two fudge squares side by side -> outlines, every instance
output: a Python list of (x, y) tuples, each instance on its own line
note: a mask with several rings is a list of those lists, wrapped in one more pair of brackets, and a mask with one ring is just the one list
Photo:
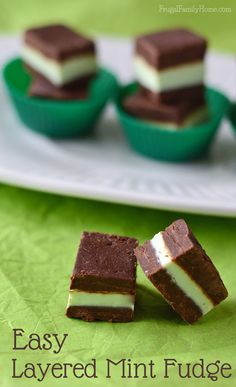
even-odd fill
[(43, 76), (55, 86), (60, 87), (79, 79), (96, 73), (97, 69), (95, 44), (92, 40), (82, 35), (75, 32), (66, 26), (58, 24), (29, 29), (25, 33), (22, 54), (23, 60), (29, 69), (31, 69), (33, 74), (36, 72)]
[(136, 286), (136, 266), (137, 262), (134, 254), (134, 250), (138, 245), (137, 239), (93, 232), (92, 232), (83, 232), (78, 253), (71, 279), (68, 304), (66, 313), (68, 317), (78, 318), (88, 321), (100, 320), (118, 322), (127, 322), (132, 320), (134, 315), (135, 296)]
[[(134, 65), (136, 77), (139, 83), (151, 93), (153, 93), (154, 98), (158, 97), (160, 101), (165, 102), (169, 100), (176, 99), (181, 95), (189, 98), (194, 97), (196, 90), (196, 86), (201, 86), (204, 82), (204, 58), (207, 47), (207, 41), (202, 37), (186, 29), (173, 29), (145, 35), (136, 39)], [(179, 95), (179, 88), (181, 91)]]
[(159, 291), (176, 312), (188, 323), (195, 323), (199, 318), (207, 313), (227, 297), (228, 293), (223, 283), (217, 270), (212, 262), (196, 239), (184, 220), (177, 220), (169, 226), (166, 230), (155, 235), (152, 240), (145, 242), (143, 246), (139, 246), (135, 251), (138, 260), (144, 272), (148, 278)]
[(215, 307), (227, 297), (228, 293), (216, 268), (201, 246), (184, 220), (177, 220), (164, 230), (155, 235), (152, 239), (139, 246), (137, 239), (106, 234), (84, 232), (82, 237), (71, 280), (66, 316), (89, 321), (101, 320), (115, 322), (127, 322), (133, 320), (134, 312), (136, 285), (136, 270), (137, 258), (145, 274), (164, 298), (180, 316), (186, 322), (192, 324)]

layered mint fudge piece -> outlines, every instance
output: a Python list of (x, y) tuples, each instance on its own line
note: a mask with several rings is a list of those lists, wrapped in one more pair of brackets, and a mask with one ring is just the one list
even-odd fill
[(135, 72), (137, 81), (152, 95), (161, 101), (177, 100), (179, 98), (196, 98), (203, 93), (204, 75), (204, 58), (207, 46), (206, 40), (202, 37), (186, 29), (172, 29), (142, 36), (137, 38), (136, 43), (134, 63)]
[(95, 45), (93, 41), (63, 25), (51, 25), (42, 27), (29, 29), (25, 32), (22, 53), (23, 60), (27, 66), (33, 73), (37, 73), (43, 76), (56, 86), (60, 87), (74, 81), (95, 73), (97, 69), (95, 47)]
[(177, 313), (188, 323), (194, 323), (201, 317), (206, 314), (226, 298), (228, 294), (217, 270), (211, 260), (196, 239), (184, 220), (177, 220), (163, 231), (158, 233), (149, 241), (145, 242), (143, 246), (136, 248), (135, 252), (138, 260), (145, 274)]
[(124, 99), (123, 106), (126, 112), (131, 115), (164, 129), (173, 130), (179, 130), (188, 127), (200, 124), (207, 120), (209, 114), (208, 109), (203, 98), (198, 101), (190, 99), (185, 99), (175, 103), (163, 103), (148, 99), (142, 89)]
[(136, 278), (136, 258), (134, 254), (134, 250), (138, 244), (136, 239), (114, 235), (104, 234), (93, 232), (83, 232), (80, 245), (71, 279), (67, 309), (66, 313), (68, 317), (82, 319), (88, 321), (99, 320), (117, 322), (127, 322), (133, 320), (135, 300)]

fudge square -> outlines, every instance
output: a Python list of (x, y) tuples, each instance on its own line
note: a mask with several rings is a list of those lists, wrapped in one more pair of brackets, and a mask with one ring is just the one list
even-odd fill
[(95, 45), (93, 41), (77, 33), (63, 25), (50, 25), (42, 27), (30, 29), (25, 32), (22, 54), (23, 60), (27, 67), (32, 70), (33, 74), (36, 72), (48, 79), (50, 82), (59, 87), (65, 84), (72, 82), (77, 79), (82, 78), (95, 73), (97, 68), (95, 49)]
[(169, 226), (166, 230), (155, 235), (152, 240), (145, 242), (143, 246), (136, 248), (135, 252), (139, 262), (145, 274), (177, 313), (188, 323), (193, 323), (212, 309), (227, 297), (228, 293), (223, 283), (217, 270), (210, 259), (196, 239), (184, 220), (177, 220)]
[(124, 100), (123, 105), (124, 108), (127, 113), (146, 121), (162, 127), (164, 129), (171, 129), (176, 130), (185, 128), (189, 126), (200, 124), (207, 120), (209, 115), (207, 106), (203, 98), (199, 101), (190, 99), (186, 100), (181, 100), (177, 103), (162, 103), (147, 99), (145, 94), (141, 88), (137, 92), (129, 96)]
[(79, 81), (75, 81), (71, 84), (59, 88), (55, 86), (45, 78), (41, 76), (37, 75), (33, 78), (28, 92), (30, 96), (50, 99), (57, 100), (76, 100), (80, 99), (81, 100), (86, 99), (89, 95), (89, 86), (88, 84), (89, 80), (85, 82), (85, 77), (82, 83), (79, 79)]
[(139, 37), (136, 40), (136, 44), (134, 62), (134, 67), (137, 80), (146, 89), (154, 93), (158, 93), (164, 99), (170, 97), (171, 99), (175, 97), (175, 90), (178, 94), (180, 88), (181, 92), (178, 96), (184, 97), (184, 90), (187, 88), (186, 96), (191, 97), (191, 88), (193, 88), (193, 98), (196, 91), (196, 86), (204, 84), (204, 64), (203, 62), (207, 46), (207, 43), (205, 39), (186, 29), (174, 29), (172, 30), (167, 30)]
[(94, 232), (83, 232), (80, 245), (74, 268), (72, 275), (67, 308), (66, 316), (90, 321), (99, 320), (117, 322), (127, 322), (133, 320), (134, 311), (136, 282), (136, 266), (137, 262), (134, 254), (134, 250), (138, 244), (137, 240), (132, 238)]

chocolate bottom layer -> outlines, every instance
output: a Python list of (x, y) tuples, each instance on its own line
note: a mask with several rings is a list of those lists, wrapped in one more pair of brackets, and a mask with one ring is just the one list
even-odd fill
[(164, 269), (154, 275), (149, 277), (149, 278), (154, 285), (162, 294), (166, 300), (171, 306), (181, 317), (185, 321), (190, 324), (195, 323), (201, 316), (202, 318), (202, 313), (200, 309), (187, 294), (184, 293), (172, 279)]
[(84, 307), (74, 306), (70, 306), (66, 312), (67, 317), (81, 319), (88, 322), (96, 321), (96, 320), (112, 322), (128, 322), (133, 320), (134, 313), (132, 309), (126, 308), (114, 308), (94, 307), (90, 307), (82, 306)]
[(137, 117), (144, 120), (158, 122), (164, 124), (172, 124), (181, 127), (188, 118), (193, 114), (197, 112), (206, 107), (204, 100), (202, 101), (186, 100), (182, 100), (175, 103), (161, 103), (148, 99), (143, 90), (139, 89), (136, 93), (128, 96), (123, 102), (123, 106), (127, 113)]
[(167, 103), (174, 102), (178, 102), (181, 100), (204, 101), (204, 85), (196, 85), (198, 86), (194, 86), (182, 88), (155, 93), (143, 87), (141, 87), (142, 92), (151, 100), (153, 101)]
[(202, 316), (202, 312), (198, 306), (194, 302), (178, 285), (167, 272), (164, 268), (158, 267), (159, 265), (155, 252), (153, 248), (149, 242), (145, 242), (144, 246), (139, 246), (135, 251), (138, 260), (143, 270), (148, 278), (153, 284), (160, 292), (165, 299), (171, 306), (181, 317), (185, 321), (191, 324), (197, 321)]
[(38, 97), (56, 100), (78, 100), (76, 99), (82, 100), (87, 98), (89, 94), (89, 80), (86, 85), (85, 81), (84, 84), (78, 83), (80, 84), (75, 84), (68, 86), (60, 88), (55, 86), (43, 77), (39, 76), (35, 76), (32, 82), (28, 92), (30, 96)]

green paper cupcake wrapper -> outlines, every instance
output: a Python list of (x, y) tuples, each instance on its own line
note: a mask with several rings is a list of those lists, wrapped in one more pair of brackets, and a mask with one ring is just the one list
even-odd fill
[(235, 135), (236, 133), (236, 103), (232, 103), (229, 110), (229, 118), (233, 128)]
[(181, 162), (195, 159), (200, 157), (206, 153), (215, 135), (223, 117), (226, 113), (229, 106), (229, 100), (221, 93), (214, 89), (206, 88), (206, 96), (210, 117), (208, 121), (202, 124), (193, 127), (185, 128), (181, 130), (168, 130), (146, 122), (132, 116), (125, 112), (122, 106), (123, 99), (137, 90), (137, 84), (133, 83), (120, 88), (116, 103), (118, 117), (129, 145), (137, 152), (149, 157), (165, 161)]
[(27, 92), (31, 79), (31, 77), (24, 68), (22, 61), (18, 57), (5, 65), (3, 72), (3, 76), (8, 92), (20, 119), (26, 126), (37, 132), (54, 137), (63, 137), (80, 136), (88, 134), (92, 131), (100, 116), (107, 102), (116, 96), (118, 86), (116, 78), (110, 72), (105, 69), (100, 69), (95, 79), (91, 83), (89, 93), (89, 98), (85, 100), (69, 101), (56, 101), (28, 96)]

